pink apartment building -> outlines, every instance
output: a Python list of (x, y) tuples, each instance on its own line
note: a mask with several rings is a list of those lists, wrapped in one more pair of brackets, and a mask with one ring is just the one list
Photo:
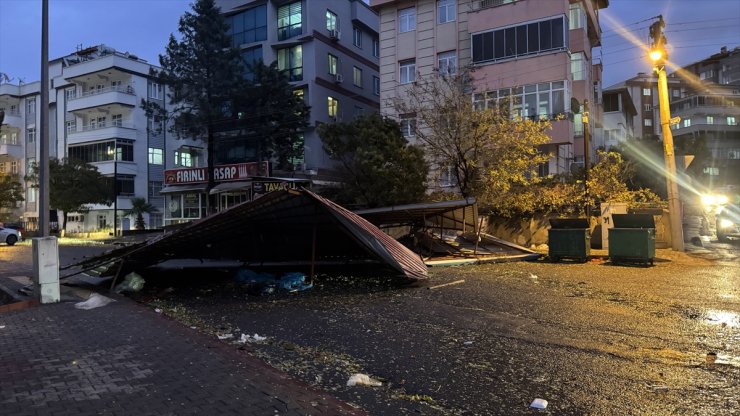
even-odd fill
[[(523, 117), (554, 119), (558, 115), (565, 116), (559, 121), (553, 121), (552, 141), (541, 150), (551, 155), (550, 162), (539, 169), (542, 176), (569, 171), (574, 163), (582, 163), (584, 154), (582, 114), (575, 114), (571, 98), (576, 98), (582, 107), (585, 99), (589, 101), (591, 143), (600, 143), (602, 114), (601, 93), (601, 64), (592, 56), (592, 49), (600, 45), (599, 10), (608, 7), (607, 0), (372, 0), (371, 5), (380, 14), (380, 85), (381, 113), (399, 118), (403, 127), (412, 122), (396, 114), (390, 102), (418, 76), (428, 76), (438, 69), (472, 66), (475, 89), (470, 98), (479, 106), (491, 105), (501, 97), (512, 97), (512, 110)], [(404, 131), (412, 142), (411, 128)]]

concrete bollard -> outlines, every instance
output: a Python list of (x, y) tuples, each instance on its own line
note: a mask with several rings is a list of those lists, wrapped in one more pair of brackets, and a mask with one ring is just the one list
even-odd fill
[(33, 261), (33, 280), (35, 292), (38, 301), (43, 304), (60, 302), (59, 265), (58, 243), (56, 237), (41, 237), (32, 239)]

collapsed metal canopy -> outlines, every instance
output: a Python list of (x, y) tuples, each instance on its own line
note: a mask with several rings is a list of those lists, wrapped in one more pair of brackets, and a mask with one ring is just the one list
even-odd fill
[(459, 200), (403, 205), (355, 211), (356, 214), (366, 219), (373, 224), (379, 227), (390, 226), (415, 226), (421, 228), (441, 228), (476, 233), (478, 229), (478, 217), (477, 206), (475, 198), (468, 198)]
[(119, 249), (76, 265), (85, 268), (95, 267), (116, 260), (121, 260), (135, 267), (145, 267), (173, 259), (227, 259), (238, 260), (249, 266), (273, 266), (312, 267), (319, 265), (380, 265), (395, 271), (409, 279), (426, 279), (427, 267), (417, 255), (364, 219), (336, 204), (307, 190), (273, 191), (256, 200), (238, 205), (209, 217), (189, 223), (180, 229), (135, 246)]

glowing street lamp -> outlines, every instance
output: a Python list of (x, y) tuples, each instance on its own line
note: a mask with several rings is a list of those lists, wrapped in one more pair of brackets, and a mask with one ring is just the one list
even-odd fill
[(670, 127), (672, 120), (670, 114), (669, 99), (665, 63), (667, 59), (667, 53), (665, 49), (667, 42), (663, 34), (664, 22), (661, 15), (658, 22), (653, 23), (650, 27), (650, 36), (653, 40), (653, 47), (649, 55), (654, 64), (654, 69), (658, 76), (658, 87), (660, 118), (663, 136), (664, 153), (666, 168), (666, 178), (670, 218), (672, 249), (678, 251), (684, 251), (682, 220), (682, 214), (676, 177), (676, 166), (672, 133)]

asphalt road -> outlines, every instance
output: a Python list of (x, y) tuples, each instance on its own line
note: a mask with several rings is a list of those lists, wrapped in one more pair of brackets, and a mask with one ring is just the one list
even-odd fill
[[(600, 261), (581, 264), (553, 264), (544, 261), (430, 269), (431, 280), (427, 286), (397, 287), (380, 280), (351, 278), (320, 279), (313, 289), (293, 295), (251, 296), (227, 274), (214, 272), (150, 274), (142, 299), (187, 324), (211, 334), (260, 334), (266, 341), (233, 345), (246, 350), (296, 377), (374, 414), (525, 415), (532, 414), (583, 415), (733, 415), (740, 409), (740, 281), (737, 244), (696, 250), (693, 256), (660, 249), (654, 268), (616, 266)], [(351, 373), (364, 373), (383, 382), (381, 387), (345, 386)], [(546, 409), (538, 411), (528, 407), (536, 397), (549, 401)], [(433, 289), (427, 287), (461, 280), (465, 282)]]

